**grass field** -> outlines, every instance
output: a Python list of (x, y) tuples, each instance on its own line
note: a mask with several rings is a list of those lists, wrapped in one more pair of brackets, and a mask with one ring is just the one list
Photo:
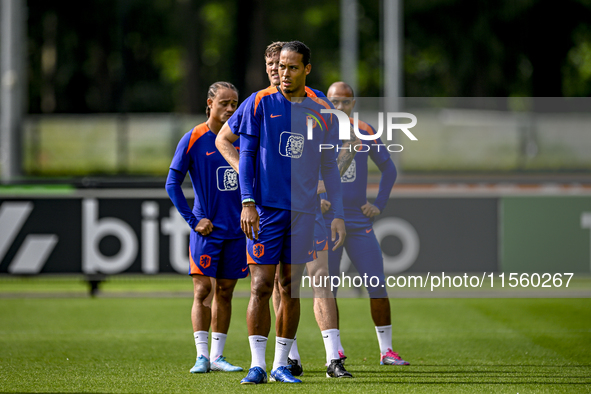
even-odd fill
[[(249, 388), (238, 384), (244, 373), (212, 373), (192, 376), (188, 371), (194, 362), (195, 352), (189, 317), (191, 299), (182, 297), (152, 297), (147, 293), (140, 297), (78, 298), (0, 298), (0, 392), (171, 392), (267, 392), (271, 391), (318, 392), (506, 392), (510, 393), (543, 392), (591, 392), (591, 299), (392, 299), (394, 322), (394, 348), (413, 365), (406, 367), (380, 366), (376, 338), (366, 299), (342, 299), (339, 303), (341, 314), (341, 333), (348, 358), (347, 365), (356, 378), (338, 381), (325, 378), (323, 342), (312, 313), (312, 299), (302, 299), (302, 316), (298, 337), (305, 373), (302, 386), (274, 383)], [(233, 318), (225, 354), (231, 362), (248, 368), (250, 360), (245, 319), (246, 298), (237, 298), (234, 303)], [(272, 337), (267, 350), (267, 360), (270, 369), (274, 347)], [(147, 290), (145, 282), (135, 290)]]

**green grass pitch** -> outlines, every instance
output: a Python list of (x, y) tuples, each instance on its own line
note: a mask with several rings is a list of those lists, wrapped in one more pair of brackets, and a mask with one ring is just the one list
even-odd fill
[[(254, 387), (238, 384), (245, 373), (212, 373), (197, 375), (188, 373), (196, 357), (189, 316), (191, 298), (144, 297), (137, 298), (0, 298), (0, 392), (144, 392), (167, 393), (196, 392), (379, 392), (505, 392), (509, 393), (544, 392), (591, 392), (591, 299), (392, 299), (395, 350), (413, 365), (406, 367), (380, 366), (375, 330), (371, 321), (367, 299), (339, 299), (342, 339), (348, 357), (346, 365), (355, 378), (338, 380), (325, 378), (323, 341), (314, 319), (311, 299), (302, 299), (302, 314), (298, 338), (305, 373), (301, 386), (271, 383)], [(237, 298), (234, 303), (233, 317), (225, 352), (229, 362), (248, 368), (250, 359), (245, 320), (246, 298)], [(274, 346), (272, 334), (267, 351), (268, 370), (271, 366)]]

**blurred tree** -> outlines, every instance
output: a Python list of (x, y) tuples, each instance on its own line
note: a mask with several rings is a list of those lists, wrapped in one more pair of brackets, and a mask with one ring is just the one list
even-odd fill
[[(591, 21), (591, 2), (584, 0), (565, 0), (558, 3), (547, 0), (504, 0), (493, 2), (482, 0), (419, 0), (405, 3), (405, 94), (410, 96), (560, 96), (564, 94), (591, 95), (591, 89), (566, 91), (564, 87), (563, 69), (568, 62), (567, 55), (574, 45), (573, 39), (583, 26), (588, 26)], [(574, 71), (570, 70), (569, 84), (573, 86), (583, 82), (584, 75)]]
[[(339, 78), (339, 2), (332, 0), (301, 0), (296, 3), (286, 0), (114, 0), (90, 1), (77, 3), (28, 0), (29, 113), (142, 112), (203, 112), (207, 86), (218, 80), (229, 80), (239, 88), (241, 100), (267, 84), (263, 60), (264, 49), (271, 41), (300, 39), (311, 47), (313, 70), (308, 79), (308, 85), (323, 90)], [(404, 91), (406, 96), (591, 96), (591, 2), (587, 0), (562, 0), (559, 7), (551, 0), (501, 0), (494, 2), (483, 0), (415, 0), (404, 2)], [(382, 94), (382, 49), (380, 38), (382, 0), (359, 0), (359, 96), (378, 96)]]
[[(171, 2), (152, 0), (152, 7), (146, 7), (146, 1), (134, 0), (123, 1), (107, 0), (99, 2), (85, 2), (73, 7), (71, 3), (28, 0), (29, 18), (29, 56), (30, 74), (29, 95), (30, 99), (29, 112), (74, 112), (164, 111), (173, 109), (173, 98), (170, 80), (165, 78), (157, 57), (165, 48), (173, 48), (180, 41), (178, 36), (167, 19), (172, 12)], [(39, 93), (54, 91), (55, 105), (49, 105), (45, 94), (43, 99)], [(45, 67), (53, 62), (53, 68)]]
[[(339, 36), (339, 1), (325, 1), (299, 0), (296, 7), (293, 2), (286, 0), (276, 0), (271, 4), (266, 2), (266, 22), (268, 41), (285, 41), (298, 40), (303, 42), (309, 46), (312, 52), (311, 57), (312, 70), (307, 79), (307, 85), (325, 91), (329, 85), (339, 73), (339, 54), (338, 50)], [(264, 47), (258, 51), (262, 54)]]
[[(176, 109), (191, 113), (198, 113), (203, 110), (202, 92), (205, 88), (200, 76), (201, 68), (201, 53), (203, 49), (200, 37), (202, 25), (201, 16), (199, 12), (199, 8), (195, 1), (189, 0), (181, 3), (177, 11), (178, 15), (179, 25), (186, 26), (183, 43), (184, 59), (180, 47), (168, 48), (162, 51), (160, 55), (160, 63), (163, 67), (164, 74), (171, 82), (175, 84), (175, 97), (181, 97), (183, 101), (177, 105)], [(180, 92), (180, 85), (185, 88)]]
[(262, 0), (244, 0), (238, 2), (235, 16), (236, 26), (236, 43), (234, 53), (232, 57), (233, 69), (232, 79), (239, 90), (243, 99), (253, 92), (262, 89), (268, 85), (268, 80), (264, 72), (265, 68), (264, 51), (268, 44), (266, 34), (266, 17), (264, 3)]
[[(563, 96), (563, 86), (562, 69), (568, 61), (567, 54), (574, 45), (573, 39), (580, 25), (590, 26), (591, 20), (591, 14), (588, 1), (585, 7), (581, 1), (561, 1), (558, 9), (555, 1), (547, 0), (538, 0), (527, 15), (532, 33), (529, 37), (528, 44), (524, 51), (531, 59), (533, 71), (532, 76), (532, 96), (541, 97)], [(591, 95), (591, 90), (586, 92)]]
[(563, 92), (565, 96), (586, 96), (591, 94), (591, 24), (582, 24), (577, 28), (573, 37), (574, 45), (569, 51), (567, 57), (567, 62), (563, 68)]

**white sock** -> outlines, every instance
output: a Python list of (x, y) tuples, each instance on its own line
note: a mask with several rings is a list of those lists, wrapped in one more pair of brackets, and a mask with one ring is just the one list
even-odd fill
[(288, 357), (293, 360), (297, 360), (301, 365), (301, 358), (298, 350), (297, 341), (297, 337), (295, 337), (293, 343), (289, 352), (289, 356)]
[(212, 332), (211, 353), (210, 352), (213, 361), (214, 360), (218, 357), (223, 355), (223, 353), (227, 336), (227, 334)]
[(202, 355), (209, 359), (208, 342), (208, 338), (209, 334), (208, 331), (196, 331), (198, 332), (194, 332), (194, 336), (197, 353), (197, 358)]
[(345, 353), (344, 350), (343, 346), (341, 342), (340, 332), (339, 331), (338, 342), (338, 350), (342, 352), (343, 354)]
[(292, 346), (294, 339), (290, 339), (278, 337), (276, 337), (275, 356), (274, 355), (273, 370), (274, 370), (281, 366), (288, 366), (287, 361), (288, 355)]
[(378, 339), (381, 354), (386, 354), (388, 351), (388, 349), (392, 349), (392, 325), (385, 326), (375, 326)]
[(340, 336), (339, 329), (330, 329), (328, 330), (321, 331), (324, 342), (326, 353), (326, 360), (328, 364), (335, 359), (339, 359), (338, 350), (338, 339)]
[(257, 335), (248, 336), (250, 345), (252, 359), (250, 368), (256, 367), (260, 367), (264, 370), (266, 370), (266, 363), (265, 359), (266, 347), (268, 338), (263, 336)]

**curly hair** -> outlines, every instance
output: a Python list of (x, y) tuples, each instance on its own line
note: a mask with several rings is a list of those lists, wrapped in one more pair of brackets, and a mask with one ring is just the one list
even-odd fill
[(303, 56), (302, 61), (305, 67), (309, 64), (311, 59), (311, 52), (309, 48), (302, 42), (298, 41), (292, 41), (284, 44), (282, 50), (295, 52), (300, 54)]
[(264, 54), (265, 60), (269, 57), (270, 57), (277, 53), (281, 52), (282, 49), (286, 42), (280, 41), (275, 41), (277, 42), (273, 42), (267, 46), (267, 47)]

